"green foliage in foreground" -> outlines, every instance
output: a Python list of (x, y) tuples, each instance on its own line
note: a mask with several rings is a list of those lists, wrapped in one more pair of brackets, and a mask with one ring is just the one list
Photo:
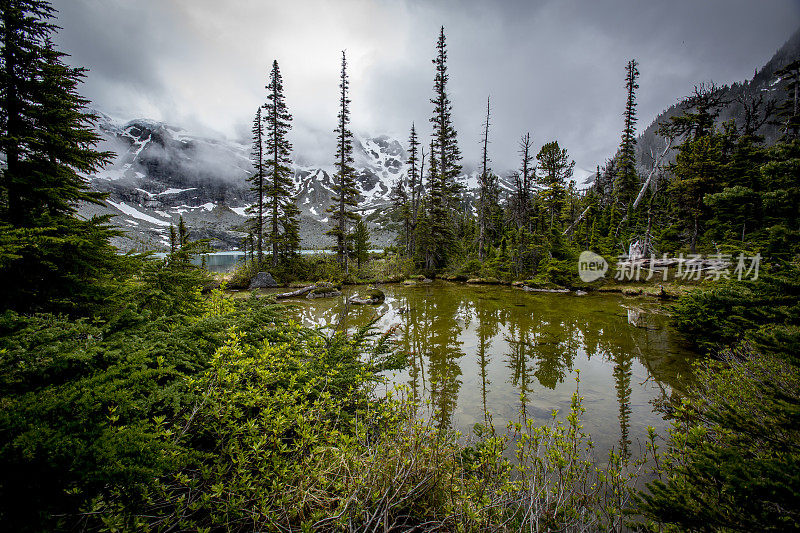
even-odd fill
[[(800, 303), (799, 276), (796, 264), (750, 282), (725, 284), (710, 290), (694, 292), (682, 298), (676, 307), (676, 324), (700, 345), (718, 356), (719, 360), (703, 360), (697, 363), (696, 383), (685, 396), (667, 406), (674, 419), (666, 452), (660, 458), (656, 470), (658, 477), (638, 499), (638, 513), (646, 519), (645, 529), (663, 531), (794, 531), (800, 529), (800, 370), (798, 358), (798, 326)], [(713, 352), (721, 346), (729, 346), (720, 352)]]
[(405, 527), (446, 530), (512, 530), (537, 524), (555, 528), (605, 528), (618, 525), (632, 492), (625, 485), (640, 465), (613, 453), (607, 467), (599, 468), (591, 461), (589, 437), (580, 429), (581, 400), (577, 392), (565, 421), (535, 422), (523, 416), (504, 437), (485, 430), (471, 447), (459, 446), (455, 435), (430, 425), (413, 402), (374, 394), (379, 371), (402, 364), (393, 348), (390, 331), (378, 337), (367, 328), (347, 334), (310, 330), (280, 319), (279, 309), (264, 299), (234, 300), (216, 292), (196, 303), (195, 313), (154, 316), (146, 312), (136, 320), (101, 323), (49, 315), (25, 317), (9, 312), (0, 319), (0, 437), (0, 520), (14, 531), (66, 529), (129, 531), (158, 530), (336, 530)]
[(173, 454), (175, 443), (159, 436), (156, 418), (174, 417), (195, 401), (195, 391), (188, 386), (187, 377), (202, 371), (216, 348), (223, 344), (233, 323), (247, 331), (252, 342), (260, 342), (267, 333), (262, 326), (273, 320), (275, 313), (259, 305), (249, 309), (239, 308), (226, 318), (211, 315), (194, 317), (177, 315), (155, 316), (150, 312), (136, 313), (128, 307), (115, 322), (101, 324), (51, 315), (24, 317), (7, 311), (0, 319), (0, 472), (0, 496), (2, 521), (15, 529), (36, 524), (35, 515), (44, 516), (72, 511), (87, 498), (108, 486), (126, 486), (130, 500), (139, 498), (146, 483), (181, 460), (181, 454)]
[[(797, 368), (773, 356), (761, 356), (746, 346), (735, 351), (726, 352), (724, 362), (707, 362), (697, 369), (698, 386), (677, 406), (669, 444), (657, 471), (661, 477), (639, 496), (639, 512), (658, 523), (671, 525), (668, 531), (797, 531), (800, 527), (800, 373)], [(651, 522), (646, 529), (663, 530)]]
[(699, 347), (707, 351), (712, 351), (733, 345), (745, 339), (751, 342), (762, 353), (768, 353), (800, 363), (800, 270), (797, 265), (788, 265), (781, 269), (762, 274), (756, 281), (719, 281), (710, 288), (693, 292), (679, 299), (674, 310), (674, 319), (677, 327)]

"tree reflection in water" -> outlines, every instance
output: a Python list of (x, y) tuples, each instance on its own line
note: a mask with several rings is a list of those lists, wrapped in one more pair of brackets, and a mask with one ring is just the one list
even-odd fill
[[(488, 423), (490, 417), (501, 421), (516, 420), (521, 408), (543, 418), (554, 408), (564, 412), (575, 389), (574, 371), (581, 369), (581, 394), (585, 399), (584, 427), (594, 436), (600, 452), (613, 446), (627, 453), (631, 443), (646, 436), (646, 425), (665, 426), (659, 415), (653, 412), (650, 401), (683, 388), (690, 375), (691, 352), (668, 325), (668, 318), (655, 303), (637, 300), (633, 324), (628, 321), (628, 299), (615, 295), (532, 294), (506, 287), (479, 287), (442, 282), (415, 287), (383, 286), (387, 301), (381, 306), (353, 306), (342, 320), (343, 327), (358, 326), (379, 316), (378, 329), (399, 325), (397, 343), (408, 355), (408, 368), (392, 378), (397, 384), (408, 384), (412, 399), (431, 402), (434, 422), (442, 431), (454, 427), (467, 432), (475, 422)], [(319, 325), (337, 323), (344, 309), (340, 300), (299, 301), (294, 311), (305, 323)], [(524, 405), (520, 405), (521, 394), (527, 399)], [(495, 424), (499, 431), (505, 424)]]

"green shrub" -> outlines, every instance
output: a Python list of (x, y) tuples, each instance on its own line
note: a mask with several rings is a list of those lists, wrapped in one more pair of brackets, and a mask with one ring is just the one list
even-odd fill
[(759, 355), (749, 344), (722, 354), (723, 361), (705, 361), (698, 363), (696, 384), (687, 395), (671, 406), (675, 421), (672, 426), (667, 451), (660, 457), (656, 473), (658, 479), (639, 495), (637, 512), (649, 520), (640, 525), (647, 530), (660, 531), (667, 525), (682, 531), (795, 531), (800, 529), (800, 399), (800, 370), (777, 357)]
[(676, 326), (695, 344), (708, 352), (731, 346), (746, 339), (753, 343), (760, 352), (776, 354), (797, 360), (797, 355), (800, 351), (800, 270), (792, 264), (780, 271), (770, 273), (762, 272), (757, 280), (734, 280), (714, 282), (712, 287), (692, 292), (680, 298), (675, 306), (673, 315)]
[(165, 438), (166, 421), (189, 409), (199, 396), (188, 380), (205, 369), (211, 356), (224, 342), (232, 324), (247, 332), (246, 341), (257, 344), (269, 336), (269, 325), (275, 323), (275, 311), (263, 301), (234, 303), (223, 299), (218, 290), (190, 315), (155, 315), (150, 309), (140, 310), (132, 304), (120, 309), (121, 314), (105, 324), (50, 315), (26, 317), (7, 312), (0, 317), (0, 479), (0, 521), (11, 530), (53, 529), (59, 521), (56, 516), (63, 515), (62, 526), (79, 517), (76, 512), (113, 486), (122, 491), (132, 506), (146, 499), (155, 478), (178, 469), (190, 458), (173, 438)]

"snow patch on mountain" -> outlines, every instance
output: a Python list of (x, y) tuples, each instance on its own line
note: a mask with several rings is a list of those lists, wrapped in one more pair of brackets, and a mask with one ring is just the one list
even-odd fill
[(121, 212), (134, 218), (149, 222), (161, 226), (169, 226), (170, 223), (145, 214), (135, 208), (124, 203), (125, 202), (117, 203), (107, 199), (108, 203)]
[[(94, 188), (109, 195), (108, 209), (98, 214), (124, 215), (136, 221), (136, 225), (119, 223), (128, 232), (128, 242), (120, 247), (164, 247), (164, 227), (177, 223), (182, 216), (193, 237), (207, 236), (215, 247), (226, 249), (238, 247), (249, 229), (251, 215), (245, 211), (255, 200), (247, 179), (253, 172), (249, 146), (241, 142), (197, 136), (180, 128), (149, 119), (122, 121), (100, 113), (98, 129), (103, 138), (102, 149), (114, 151), (118, 155), (107, 168), (87, 177)], [(407, 152), (401, 142), (386, 135), (355, 134), (353, 141), (356, 188), (360, 196), (357, 209), (367, 220), (374, 242), (379, 245), (386, 244), (394, 237), (384, 227), (393, 186), (408, 173)], [(327, 208), (331, 205), (336, 177), (335, 165), (319, 166), (298, 163), (291, 168), (295, 202), (300, 211), (302, 246), (309, 248), (329, 247)], [(466, 170), (459, 180), (466, 188), (465, 201), (471, 203), (478, 185), (477, 172)], [(510, 191), (511, 181), (501, 172), (500, 190)]]

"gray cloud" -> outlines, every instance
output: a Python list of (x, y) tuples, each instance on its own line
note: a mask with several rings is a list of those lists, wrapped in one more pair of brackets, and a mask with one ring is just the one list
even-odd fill
[(170, 122), (200, 133), (216, 131), (232, 138), (247, 138), (254, 110), (264, 99), (267, 72), (273, 59), (278, 59), (284, 78), (287, 102), (295, 118), (292, 139), (298, 159), (327, 166), (332, 160), (340, 50), (347, 49), (351, 76), (353, 129), (369, 134), (387, 133), (405, 139), (412, 120), (426, 137), (429, 133), (435, 42), (439, 26), (444, 24), (448, 40), (450, 84), (456, 126), (466, 162), (477, 160), (486, 96), (491, 95), (493, 104), (491, 156), (497, 169), (516, 167), (517, 138), (530, 130), (537, 145), (556, 139), (571, 152), (579, 167), (591, 169), (615, 152), (622, 125), (624, 65), (630, 57), (640, 60), (639, 125), (644, 128), (664, 109), (705, 79), (725, 84), (751, 77), (800, 24), (800, 3), (795, 0), (722, 0), (662, 2), (627, 0), (590, 1), (360, 0), (255, 1), (173, 0), (60, 0), (53, 3), (60, 12), (58, 42), (74, 64), (91, 68), (82, 90), (101, 110), (125, 118), (144, 116)]

